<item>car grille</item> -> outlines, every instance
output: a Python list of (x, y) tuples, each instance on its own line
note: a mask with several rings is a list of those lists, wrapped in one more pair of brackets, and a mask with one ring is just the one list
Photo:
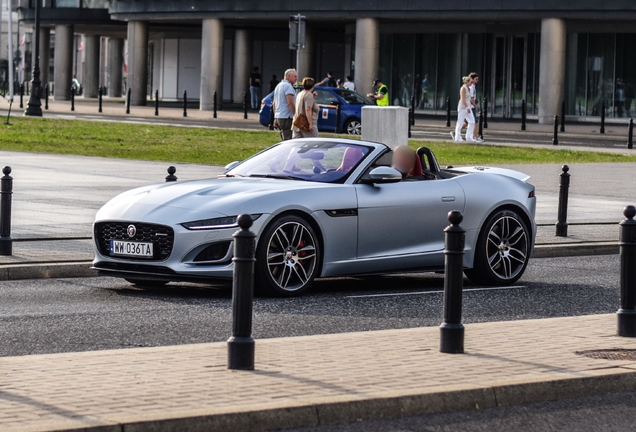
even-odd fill
[(194, 258), (193, 262), (198, 262), (217, 261), (221, 260), (226, 256), (231, 242), (229, 241), (215, 243), (210, 245), (204, 249)]
[[(174, 232), (172, 228), (168, 226), (136, 222), (97, 222), (94, 228), (94, 236), (100, 253), (105, 256), (110, 256), (110, 240), (124, 240), (140, 242), (153, 242), (154, 260), (166, 260), (171, 254), (174, 242)], [(136, 233), (134, 237), (129, 237), (127, 233), (128, 226), (132, 224), (136, 227)], [(137, 260), (144, 260), (144, 258), (126, 257), (117, 256), (118, 259)]]

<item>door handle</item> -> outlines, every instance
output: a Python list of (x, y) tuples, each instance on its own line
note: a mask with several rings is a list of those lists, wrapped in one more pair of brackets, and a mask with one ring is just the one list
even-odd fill
[(442, 200), (442, 202), (453, 202), (457, 199), (453, 196), (445, 196), (441, 198)]

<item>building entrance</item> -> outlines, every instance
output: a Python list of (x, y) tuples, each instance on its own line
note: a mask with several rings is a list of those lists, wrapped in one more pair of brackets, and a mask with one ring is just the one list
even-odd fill
[(487, 96), (491, 102), (490, 109), (491, 116), (504, 118), (521, 117), (522, 101), (527, 100), (526, 93), (527, 85), (526, 80), (528, 40), (527, 35), (494, 35), (492, 58), (491, 94)]

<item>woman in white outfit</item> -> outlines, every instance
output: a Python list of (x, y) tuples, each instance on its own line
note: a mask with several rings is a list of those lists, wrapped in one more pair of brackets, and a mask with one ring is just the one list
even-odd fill
[(454, 134), (452, 134), (455, 142), (463, 142), (461, 135), (461, 131), (464, 120), (469, 124), (466, 132), (466, 141), (472, 142), (476, 142), (473, 136), (475, 125), (475, 120), (472, 114), (472, 105), (470, 99), (471, 92), (470, 91), (470, 86), (472, 83), (472, 78), (468, 77), (463, 77), (463, 85), (460, 90), (460, 98), (457, 109), (458, 113), (458, 117)]

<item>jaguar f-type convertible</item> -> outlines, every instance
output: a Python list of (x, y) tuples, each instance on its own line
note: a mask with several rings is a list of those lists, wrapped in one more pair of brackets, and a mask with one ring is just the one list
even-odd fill
[(444, 269), (444, 233), (450, 211), (457, 210), (463, 214), (462, 228), (466, 229), (464, 263), (466, 276), (478, 285), (505, 285), (514, 283), (522, 276), (532, 252), (536, 229), (534, 218), (536, 205), (535, 190), (525, 174), (501, 168), (473, 167), (440, 169), (433, 153), (426, 147), (419, 148), (413, 175), (406, 177), (391, 167), (392, 150), (384, 144), (355, 140), (315, 138), (286, 141), (273, 146), (241, 162), (232, 162), (218, 178), (193, 181), (162, 183), (134, 189), (115, 197), (98, 211), (93, 229), (96, 254), (93, 266), (100, 274), (119, 277), (140, 286), (163, 284), (173, 281), (211, 282), (232, 278), (233, 235), (237, 230), (237, 215), (250, 214), (254, 222), (251, 229), (256, 235), (256, 289), (268, 295), (293, 297), (309, 289), (315, 278), (402, 272), (438, 272)]

